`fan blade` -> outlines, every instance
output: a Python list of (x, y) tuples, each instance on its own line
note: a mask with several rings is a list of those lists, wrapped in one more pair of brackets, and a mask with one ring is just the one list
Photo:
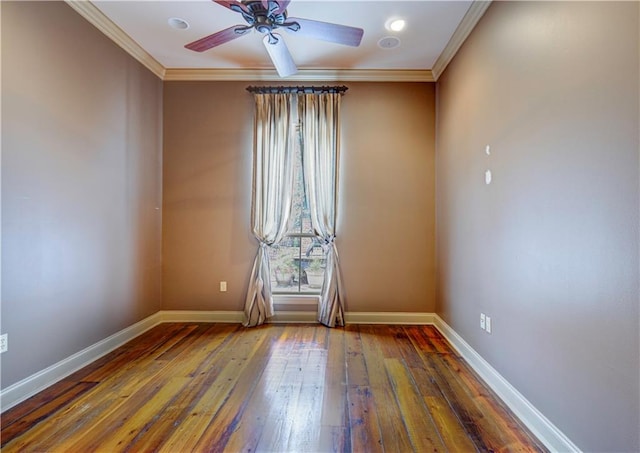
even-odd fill
[(205, 37), (185, 45), (186, 48), (198, 52), (202, 52), (230, 41), (239, 37), (247, 33), (251, 28), (246, 26), (236, 25)]
[(267, 35), (263, 38), (263, 42), (276, 69), (280, 77), (286, 77), (294, 74), (297, 72), (297, 68), (287, 47), (282, 37), (278, 33), (274, 33), (271, 35)]
[[(262, 4), (265, 10), (267, 10), (270, 14), (274, 14), (276, 15), (280, 14), (284, 12), (288, 6), (291, 0), (262, 0)], [(276, 5), (273, 11), (270, 11), (270, 7), (273, 2)]]
[(280, 14), (284, 12), (288, 6), (291, 0), (279, 0), (281, 1), (277, 2), (279, 5), (278, 9), (276, 9), (275, 14)]
[(240, 12), (244, 11), (246, 13), (250, 14), (250, 12), (246, 5), (236, 0), (226, 0), (228, 1), (220, 0), (212, 0), (216, 3), (231, 10), (236, 12)]
[(295, 27), (285, 27), (290, 31), (300, 35), (331, 42), (355, 47), (359, 46), (364, 32), (363, 29), (354, 27), (299, 18), (287, 18), (286, 23), (297, 23), (301, 26), (296, 32)]

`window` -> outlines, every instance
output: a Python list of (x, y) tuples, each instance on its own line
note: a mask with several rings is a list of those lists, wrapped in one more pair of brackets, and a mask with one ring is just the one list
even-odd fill
[(276, 294), (319, 294), (324, 280), (325, 270), (325, 253), (312, 228), (311, 218), (305, 194), (305, 188), (302, 166), (302, 142), (299, 127), (295, 127), (294, 151), (295, 155), (293, 205), (286, 236), (280, 243), (272, 247), (270, 253), (272, 292)]

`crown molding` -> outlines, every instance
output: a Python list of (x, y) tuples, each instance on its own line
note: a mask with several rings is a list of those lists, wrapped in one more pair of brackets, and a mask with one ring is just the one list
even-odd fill
[(431, 70), (387, 70), (365, 69), (301, 69), (295, 74), (284, 79), (278, 76), (275, 70), (269, 69), (222, 69), (200, 68), (166, 68), (159, 62), (88, 0), (63, 0), (74, 10), (163, 81), (299, 81), (310, 82), (314, 81), (369, 82), (434, 82), (438, 79), (490, 5), (492, 0), (473, 0), (472, 4)]
[(469, 35), (486, 11), (490, 5), (492, 0), (474, 0), (449, 41), (433, 66), (432, 71), (434, 79), (436, 82)]
[(95, 6), (89, 0), (64, 0), (68, 5), (99, 30), (148, 69), (160, 79), (164, 79), (165, 68), (127, 34), (106, 16)]
[(428, 70), (354, 70), (308, 69), (301, 69), (294, 75), (284, 78), (279, 77), (275, 70), (257, 69), (244, 69), (166, 68), (163, 80), (168, 81), (280, 81), (284, 82), (291, 81), (327, 81), (356, 82), (360, 81), (375, 82), (435, 82), (432, 71)]

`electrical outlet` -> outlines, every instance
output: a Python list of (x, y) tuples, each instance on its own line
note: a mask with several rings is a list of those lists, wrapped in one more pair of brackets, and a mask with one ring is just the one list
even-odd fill
[(486, 318), (484, 313), (481, 313), (480, 316), (480, 325), (481, 329), (485, 330), (486, 322)]
[(486, 316), (485, 323), (485, 328), (486, 332), (490, 334), (492, 330), (492, 325), (491, 318), (488, 316)]
[(0, 335), (0, 353), (6, 352), (8, 349), (8, 334), (4, 334)]
[(226, 292), (227, 290), (227, 282), (225, 281), (221, 281), (220, 284), (220, 292)]

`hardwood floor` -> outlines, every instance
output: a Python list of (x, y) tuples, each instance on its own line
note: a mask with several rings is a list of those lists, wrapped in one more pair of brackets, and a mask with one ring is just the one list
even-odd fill
[(456, 355), (436, 329), (429, 326), (385, 326), (353, 325), (332, 330), (318, 325), (268, 325), (248, 330), (236, 324), (199, 324), (175, 323), (160, 325), (2, 415), (2, 451), (101, 452), (131, 451), (140, 452), (231, 451), (314, 452), (318, 451), (399, 452), (546, 451), (477, 378), (471, 369)]

